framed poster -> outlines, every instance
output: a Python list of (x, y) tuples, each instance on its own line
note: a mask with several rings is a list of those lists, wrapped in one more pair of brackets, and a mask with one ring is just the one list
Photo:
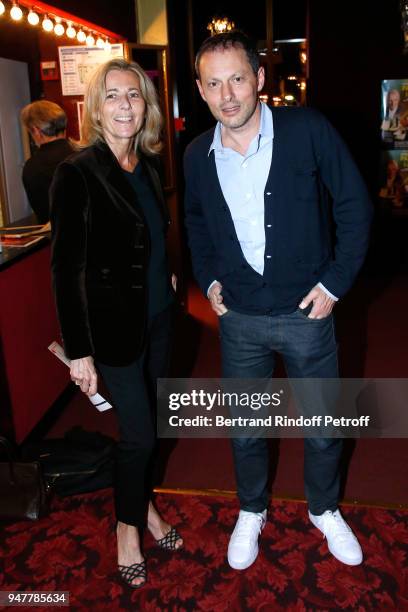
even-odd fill
[(381, 168), (379, 198), (383, 207), (390, 208), (395, 210), (408, 208), (408, 150), (390, 150), (382, 152), (381, 161)]
[(110, 50), (96, 47), (76, 46), (64, 46), (58, 48), (62, 90), (63, 96), (77, 95), (84, 95), (86, 86), (90, 76), (95, 69), (101, 64), (115, 57), (124, 57), (124, 51), (123, 44), (122, 43), (112, 44)]
[(384, 148), (395, 149), (408, 149), (408, 79), (402, 79), (398, 80), (382, 80), (381, 131), (381, 138)]

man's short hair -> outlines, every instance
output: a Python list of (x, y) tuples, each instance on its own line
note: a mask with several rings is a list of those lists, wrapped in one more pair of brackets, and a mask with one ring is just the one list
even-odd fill
[(25, 127), (29, 130), (34, 127), (36, 127), (45, 135), (51, 137), (56, 136), (65, 131), (67, 123), (67, 119), (65, 111), (57, 104), (53, 102), (45, 100), (40, 100), (27, 105), (21, 110), (21, 118)]
[(248, 61), (255, 74), (258, 74), (259, 64), (259, 56), (254, 42), (245, 34), (238, 30), (233, 30), (227, 33), (218, 34), (208, 37), (201, 45), (196, 55), (195, 64), (195, 68), (198, 79), (200, 79), (199, 65), (202, 55), (207, 52), (213, 52), (219, 49), (228, 49), (232, 47), (241, 48), (245, 51)]

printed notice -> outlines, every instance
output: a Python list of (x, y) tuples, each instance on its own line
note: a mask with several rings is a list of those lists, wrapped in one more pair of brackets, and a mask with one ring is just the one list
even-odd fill
[(84, 95), (86, 86), (92, 72), (101, 64), (115, 57), (124, 57), (124, 51), (122, 42), (116, 44), (112, 44), (108, 51), (104, 48), (80, 46), (67, 46), (59, 47), (59, 56), (62, 91), (63, 96), (76, 95)]

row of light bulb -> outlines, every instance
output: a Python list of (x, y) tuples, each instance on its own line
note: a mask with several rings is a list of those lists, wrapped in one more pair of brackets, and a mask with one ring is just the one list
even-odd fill
[[(76, 38), (79, 43), (86, 43), (87, 46), (95, 46), (109, 50), (111, 46), (111, 44), (107, 38), (105, 40), (98, 36), (97, 40), (90, 31), (87, 35), (81, 28), (77, 31), (73, 26), (71, 22), (67, 22), (66, 29), (59, 18), (55, 16), (55, 24), (45, 13), (42, 23), (42, 28), (47, 32), (53, 31), (57, 36), (61, 36), (65, 33), (68, 38), (72, 39)], [(14, 1), (10, 12), (10, 16), (13, 20), (17, 21), (21, 20), (23, 16), (23, 11)], [(27, 16), (27, 21), (33, 26), (39, 25), (40, 20), (39, 15), (31, 8)], [(6, 9), (4, 3), (0, 0), (0, 15), (4, 14)]]

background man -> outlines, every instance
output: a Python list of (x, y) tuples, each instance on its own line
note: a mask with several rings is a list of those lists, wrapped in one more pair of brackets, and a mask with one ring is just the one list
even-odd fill
[(67, 117), (63, 109), (55, 103), (45, 100), (39, 100), (24, 107), (21, 112), (21, 117), (24, 124), (38, 149), (27, 161), (24, 166), (22, 178), (29, 202), (38, 219), (39, 223), (44, 224), (49, 221), (49, 204), (48, 193), (55, 170), (59, 163), (69, 156), (74, 151), (66, 138)]
[[(201, 135), (190, 144), (185, 155), (186, 197), (186, 221), (195, 275), (220, 321), (223, 377), (266, 378), (272, 376), (276, 351), (283, 356), (288, 376), (294, 378), (334, 378), (338, 377), (336, 344), (331, 311), (335, 303), (350, 287), (363, 261), (368, 243), (371, 207), (366, 189), (345, 145), (328, 121), (318, 111), (302, 108), (269, 108), (257, 100), (265, 77), (255, 49), (244, 34), (234, 32), (210, 37), (202, 45), (196, 57), (197, 83), (200, 93), (218, 123), (215, 128)], [(340, 439), (305, 439), (305, 487), (311, 522), (326, 535), (330, 551), (342, 562), (352, 565), (362, 562), (362, 548), (338, 511)], [(258, 553), (258, 536), (266, 521), (268, 459), (266, 439), (233, 439), (234, 462), (241, 510), (228, 547), (228, 561), (233, 568), (243, 569), (252, 564)], [(329, 220), (329, 193), (333, 200), (332, 211), (336, 227), (336, 241), (332, 246)]]

